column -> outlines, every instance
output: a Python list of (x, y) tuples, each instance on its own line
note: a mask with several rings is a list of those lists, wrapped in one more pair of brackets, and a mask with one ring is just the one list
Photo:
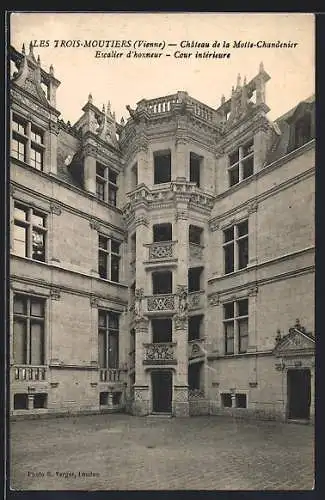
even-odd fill
[(174, 320), (174, 330), (173, 341), (177, 342), (177, 371), (174, 378), (173, 405), (173, 412), (175, 416), (189, 416), (188, 391), (188, 312), (187, 307), (183, 308), (183, 297), (187, 300), (188, 284), (188, 262), (189, 254), (188, 231), (188, 217), (187, 200), (176, 200), (176, 233), (177, 247), (178, 265), (177, 270), (174, 274), (174, 291), (177, 295), (178, 307)]
[(87, 191), (93, 194), (96, 194), (96, 161), (94, 157), (87, 155), (84, 158), (84, 186)]
[(32, 122), (28, 121), (27, 126), (27, 130), (26, 130), (28, 138), (27, 142), (26, 143), (26, 155), (25, 160), (26, 164), (30, 165), (31, 149), (31, 123)]
[(34, 408), (34, 395), (32, 394), (28, 394), (28, 410), (33, 410)]
[(109, 409), (113, 409), (113, 394), (112, 392), (108, 392), (107, 408)]
[(144, 348), (143, 343), (148, 342), (148, 320), (144, 315), (146, 310), (145, 303), (145, 296), (151, 294), (151, 285), (143, 265), (143, 261), (145, 261), (147, 256), (147, 248), (143, 245), (148, 242), (148, 220), (146, 216), (146, 209), (143, 207), (137, 207), (135, 216), (136, 238), (136, 296), (137, 306), (135, 312), (135, 375), (134, 398), (132, 413), (138, 415), (145, 415), (149, 413), (149, 392), (148, 375), (144, 370), (143, 360), (144, 356)]
[[(153, 167), (150, 174), (148, 167), (148, 149), (147, 140), (143, 139), (140, 143), (138, 147), (137, 154), (137, 160), (138, 181), (138, 185), (143, 183), (146, 184), (153, 184)], [(132, 174), (131, 170), (129, 175), (133, 175)]]
[(149, 398), (150, 396), (149, 392), (148, 375), (144, 370), (143, 360), (144, 356), (144, 348), (143, 343), (147, 341), (148, 333), (148, 319), (143, 318), (136, 322), (135, 329), (135, 374), (134, 397), (132, 412), (135, 415), (143, 416), (148, 414), (150, 410)]
[(45, 134), (45, 139), (44, 137), (45, 146), (44, 171), (51, 174), (57, 174), (57, 148), (58, 144), (59, 124), (56, 122), (49, 122), (49, 130)]
[(260, 129), (262, 130), (257, 131), (254, 137), (254, 173), (260, 171), (263, 167), (266, 159), (266, 155), (268, 150), (268, 137), (267, 133), (264, 129)]
[(189, 158), (188, 143), (187, 139), (183, 135), (182, 131), (177, 131), (176, 140), (176, 151), (175, 149), (176, 160), (172, 164), (172, 173), (171, 177), (173, 181), (178, 177), (185, 178), (188, 182), (190, 179)]

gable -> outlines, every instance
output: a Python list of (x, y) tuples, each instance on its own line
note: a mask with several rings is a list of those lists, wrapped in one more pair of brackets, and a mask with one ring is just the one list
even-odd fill
[(279, 356), (286, 356), (301, 354), (313, 354), (315, 349), (315, 339), (309, 335), (303, 332), (296, 328), (291, 328), (288, 335), (284, 336), (277, 344), (273, 352), (274, 355)]

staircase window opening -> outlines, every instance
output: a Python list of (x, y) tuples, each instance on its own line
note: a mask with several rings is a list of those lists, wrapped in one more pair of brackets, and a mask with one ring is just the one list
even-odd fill
[(154, 153), (154, 184), (166, 183), (171, 181), (171, 155), (170, 151), (159, 151)]
[(152, 331), (152, 343), (168, 343), (172, 342), (172, 318), (160, 318), (158, 319), (153, 319), (151, 323)]
[(190, 152), (190, 182), (192, 182), (196, 183), (197, 187), (200, 187), (202, 159), (203, 158), (199, 156), (194, 153)]
[(200, 291), (201, 289), (201, 284), (203, 268), (201, 267), (197, 267), (195, 268), (190, 268), (188, 271), (188, 292)]
[(203, 315), (197, 315), (193, 316), (190, 316), (188, 320), (188, 340), (190, 341), (194, 340), (198, 340), (202, 337), (202, 333)]
[(194, 225), (190, 225), (189, 228), (189, 243), (200, 245), (202, 244), (203, 228)]
[(172, 292), (172, 272), (170, 271), (164, 271), (158, 272), (158, 271), (152, 273), (152, 281), (153, 293), (154, 295), (163, 294), (171, 294)]
[(194, 363), (188, 366), (188, 382), (189, 390), (200, 390), (201, 388), (201, 377), (202, 363)]
[(156, 242), (168, 241), (172, 241), (172, 224), (170, 223), (160, 223), (162, 224), (157, 224), (153, 225), (153, 241)]

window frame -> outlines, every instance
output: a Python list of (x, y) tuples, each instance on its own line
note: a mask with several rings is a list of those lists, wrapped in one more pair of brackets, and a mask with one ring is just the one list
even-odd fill
[[(19, 154), (19, 145), (18, 147), (17, 154), (12, 154), (17, 150), (13, 149), (13, 145), (11, 142), (11, 147), (10, 156), (29, 165), (36, 170), (40, 171), (44, 171), (45, 145), (45, 130), (32, 122), (13, 111), (11, 119), (11, 140), (17, 142), (17, 144), (23, 146), (23, 153)], [(36, 155), (39, 155), (39, 160), (37, 160)]]
[[(36, 295), (30, 295), (19, 292), (14, 292), (13, 299), (13, 323), (12, 340), (13, 338), (12, 351), (14, 365), (19, 366), (29, 366), (46, 367), (46, 330), (47, 308), (47, 298)], [(25, 329), (23, 344), (24, 354), (23, 352), (24, 361), (20, 362), (15, 359), (15, 322), (24, 323)], [(32, 362), (33, 356), (32, 347), (33, 349), (32, 336), (32, 325), (34, 324), (41, 325), (41, 331), (42, 341), (40, 347), (40, 353), (41, 363), (36, 364)], [(42, 315), (32, 315), (32, 303), (38, 302), (42, 308)], [(15, 301), (17, 298), (23, 301), (25, 304), (24, 312), (19, 312), (15, 311)]]
[[(121, 279), (120, 275), (121, 271), (122, 253), (121, 254), (122, 245), (122, 241), (117, 239), (113, 237), (109, 237), (102, 233), (98, 233), (98, 272), (100, 279), (108, 280), (114, 283), (120, 283)], [(118, 279), (116, 282), (112, 277), (112, 260), (115, 259), (118, 263)], [(105, 277), (101, 275), (100, 267), (101, 265), (101, 256), (104, 256), (105, 260), (105, 266), (106, 268)], [(119, 245), (118, 251), (119, 252), (112, 250), (112, 243), (115, 243)], [(100, 245), (100, 238), (105, 239), (106, 245), (106, 249)]]
[[(39, 262), (47, 262), (47, 257), (48, 219), (48, 214), (42, 210), (32, 207), (25, 203), (18, 200), (14, 200), (13, 227), (12, 233), (13, 237), (12, 244), (12, 253), (17, 256), (30, 259)], [(15, 251), (15, 241), (20, 241), (15, 236), (16, 227), (24, 228), (25, 232), (25, 251), (23, 255)], [(38, 259), (34, 257), (34, 250), (33, 250), (35, 243), (32, 236), (36, 234), (42, 235), (43, 241), (43, 259)], [(34, 217), (38, 217), (43, 219), (43, 225), (41, 226), (32, 222)], [(26, 213), (25, 219), (22, 219), (16, 216), (16, 209)]]
[[(246, 141), (241, 145), (232, 151), (228, 156), (229, 165), (227, 169), (228, 175), (228, 188), (232, 187), (240, 183), (244, 180), (254, 175), (254, 138)], [(251, 160), (253, 160), (252, 170), (250, 174), (245, 176), (245, 168)], [(237, 182), (232, 182), (231, 179), (233, 172), (236, 172), (236, 178), (238, 178)], [(235, 162), (231, 162), (231, 157), (238, 154), (238, 158)], [(252, 150), (245, 154), (245, 148), (248, 148), (249, 146)]]
[[(223, 305), (223, 320), (224, 342), (224, 354), (227, 356), (238, 354), (243, 354), (247, 353), (249, 334), (249, 301), (248, 297), (244, 297), (233, 301), (225, 302)], [(233, 349), (229, 351), (227, 342), (229, 338), (227, 335), (227, 325), (232, 325), (233, 337), (229, 337), (233, 339)], [(243, 321), (247, 322), (247, 328), (245, 334), (241, 334), (240, 325)], [(247, 306), (247, 311), (243, 315), (240, 310), (240, 306), (245, 303)], [(232, 309), (233, 311), (231, 316), (228, 316), (226, 312), (226, 307), (232, 305)], [(243, 338), (248, 339), (245, 342), (245, 349), (241, 348), (241, 342)]]
[[(119, 173), (114, 170), (110, 167), (96, 161), (96, 198), (100, 201), (104, 202), (112, 206), (117, 207), (117, 193), (118, 189), (117, 180)], [(115, 177), (115, 181), (111, 180), (114, 175)]]
[[(239, 221), (231, 226), (225, 227), (223, 230), (223, 270), (224, 276), (240, 270), (247, 268), (249, 263), (249, 220), (247, 217), (246, 219)], [(228, 270), (227, 263), (227, 253), (232, 247), (232, 269)], [(247, 230), (244, 234), (240, 234), (240, 226), (247, 223)], [(232, 239), (227, 239), (226, 233), (232, 230), (233, 232)], [(240, 264), (242, 258), (242, 251), (245, 256), (245, 264), (243, 265)], [(245, 244), (246, 241), (246, 255), (242, 247), (243, 243)]]
[[(120, 359), (120, 348), (119, 344), (120, 340), (120, 313), (108, 309), (98, 308), (98, 364), (100, 369), (108, 370), (111, 369), (119, 369)], [(101, 366), (100, 344), (99, 340), (100, 334), (104, 331), (104, 352), (102, 353), (104, 358), (104, 365), (106, 366)], [(116, 338), (116, 344), (115, 361), (111, 363), (112, 359), (110, 357), (110, 351), (112, 344), (111, 340), (114, 334)], [(110, 324), (110, 315), (114, 315), (117, 319), (117, 328), (112, 327)], [(105, 316), (105, 324), (104, 326), (100, 324), (100, 318), (99, 320), (101, 314)], [(110, 366), (112, 364), (115, 366)]]

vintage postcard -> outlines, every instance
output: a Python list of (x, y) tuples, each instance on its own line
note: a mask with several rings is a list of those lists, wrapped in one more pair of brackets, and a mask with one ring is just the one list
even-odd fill
[(308, 490), (314, 489), (315, 328), (314, 324), (315, 64), (315, 18), (311, 13), (98, 13), (12, 12), (9, 19), (8, 132), (10, 139), (8, 178), (10, 189), (10, 397), (7, 405), (10, 416), (10, 489), (15, 490)]

